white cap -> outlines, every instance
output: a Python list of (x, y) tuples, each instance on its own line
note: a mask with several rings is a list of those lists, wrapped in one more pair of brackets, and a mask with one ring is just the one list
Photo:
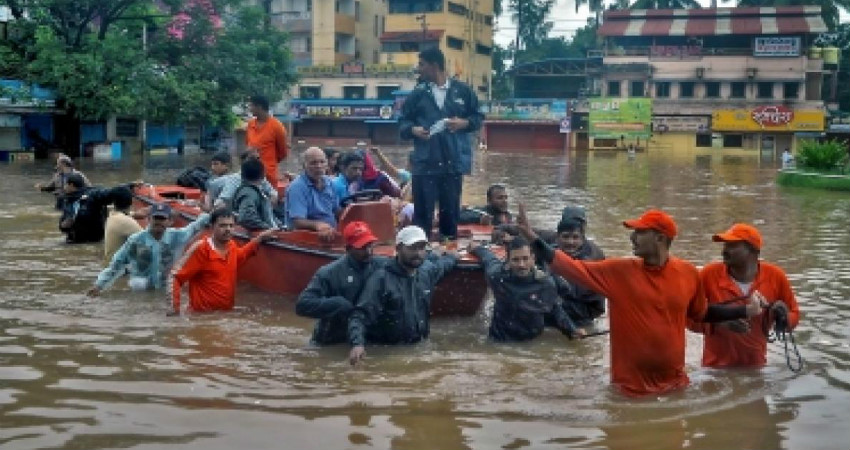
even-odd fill
[(402, 244), (406, 246), (411, 246), (420, 242), (428, 242), (428, 239), (424, 231), (418, 226), (411, 225), (403, 228), (398, 233), (396, 237), (396, 244)]

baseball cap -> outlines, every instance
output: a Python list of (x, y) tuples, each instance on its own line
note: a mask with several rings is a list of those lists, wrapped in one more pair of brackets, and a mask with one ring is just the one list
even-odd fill
[(164, 203), (161, 203), (152, 205), (150, 213), (151, 217), (156, 217), (171, 218), (171, 207)]
[(406, 246), (411, 246), (420, 242), (428, 242), (428, 239), (424, 231), (419, 226), (411, 225), (401, 229), (396, 236), (396, 244), (402, 244)]
[(586, 224), (586, 214), (584, 208), (575, 206), (568, 206), (563, 209), (562, 216), (557, 228), (560, 231), (569, 228), (582, 226)]
[(666, 213), (660, 210), (652, 209), (647, 211), (637, 219), (633, 219), (624, 221), (623, 225), (628, 228), (640, 230), (649, 229), (657, 231), (671, 239), (675, 238), (677, 234), (677, 226), (674, 220)]
[(346, 245), (355, 248), (360, 249), (371, 243), (378, 241), (367, 224), (361, 221), (355, 221), (346, 225), (343, 230), (343, 235)]
[(762, 244), (762, 238), (758, 230), (753, 226), (741, 223), (736, 223), (724, 233), (714, 234), (711, 239), (715, 242), (732, 242), (743, 241), (748, 243), (760, 251)]

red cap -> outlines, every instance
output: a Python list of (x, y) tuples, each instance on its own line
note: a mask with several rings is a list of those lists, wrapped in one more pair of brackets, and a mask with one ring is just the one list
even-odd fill
[(673, 240), (677, 234), (677, 226), (674, 220), (666, 213), (660, 210), (652, 209), (644, 213), (640, 218), (624, 221), (623, 225), (628, 228), (641, 230), (648, 229), (655, 230)]
[(736, 223), (729, 229), (726, 232), (713, 235), (711, 239), (715, 242), (734, 242), (743, 241), (748, 243), (758, 250), (760, 250), (762, 245), (762, 238), (758, 230), (754, 227), (750, 225), (741, 223)]
[(346, 245), (352, 247), (359, 249), (364, 247), (371, 243), (378, 241), (367, 224), (361, 221), (355, 221), (346, 225), (343, 231), (343, 235)]

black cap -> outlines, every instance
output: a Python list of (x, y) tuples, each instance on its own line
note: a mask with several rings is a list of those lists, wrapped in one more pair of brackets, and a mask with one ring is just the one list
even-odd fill
[(161, 203), (152, 205), (150, 213), (151, 217), (156, 217), (171, 218), (171, 207), (164, 203)]
[(558, 231), (560, 232), (565, 229), (579, 227), (583, 228), (586, 223), (586, 214), (584, 208), (576, 206), (568, 206), (563, 209), (561, 220), (558, 224)]

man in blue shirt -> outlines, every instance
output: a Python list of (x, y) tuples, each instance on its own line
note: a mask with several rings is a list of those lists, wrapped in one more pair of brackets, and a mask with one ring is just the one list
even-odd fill
[(332, 185), (332, 178), (326, 175), (327, 165), (327, 160), (323, 151), (317, 147), (310, 147), (303, 154), (304, 173), (298, 176), (289, 186), (286, 192), (286, 224), (289, 229), (301, 229), (319, 232), (321, 238), (325, 240), (333, 239), (337, 222), (337, 216), (340, 211), (339, 202)]
[(362, 177), (365, 165), (364, 158), (357, 152), (351, 152), (345, 154), (339, 158), (340, 175), (333, 179), (333, 187), (338, 199), (341, 200), (360, 191), (362, 183)]

